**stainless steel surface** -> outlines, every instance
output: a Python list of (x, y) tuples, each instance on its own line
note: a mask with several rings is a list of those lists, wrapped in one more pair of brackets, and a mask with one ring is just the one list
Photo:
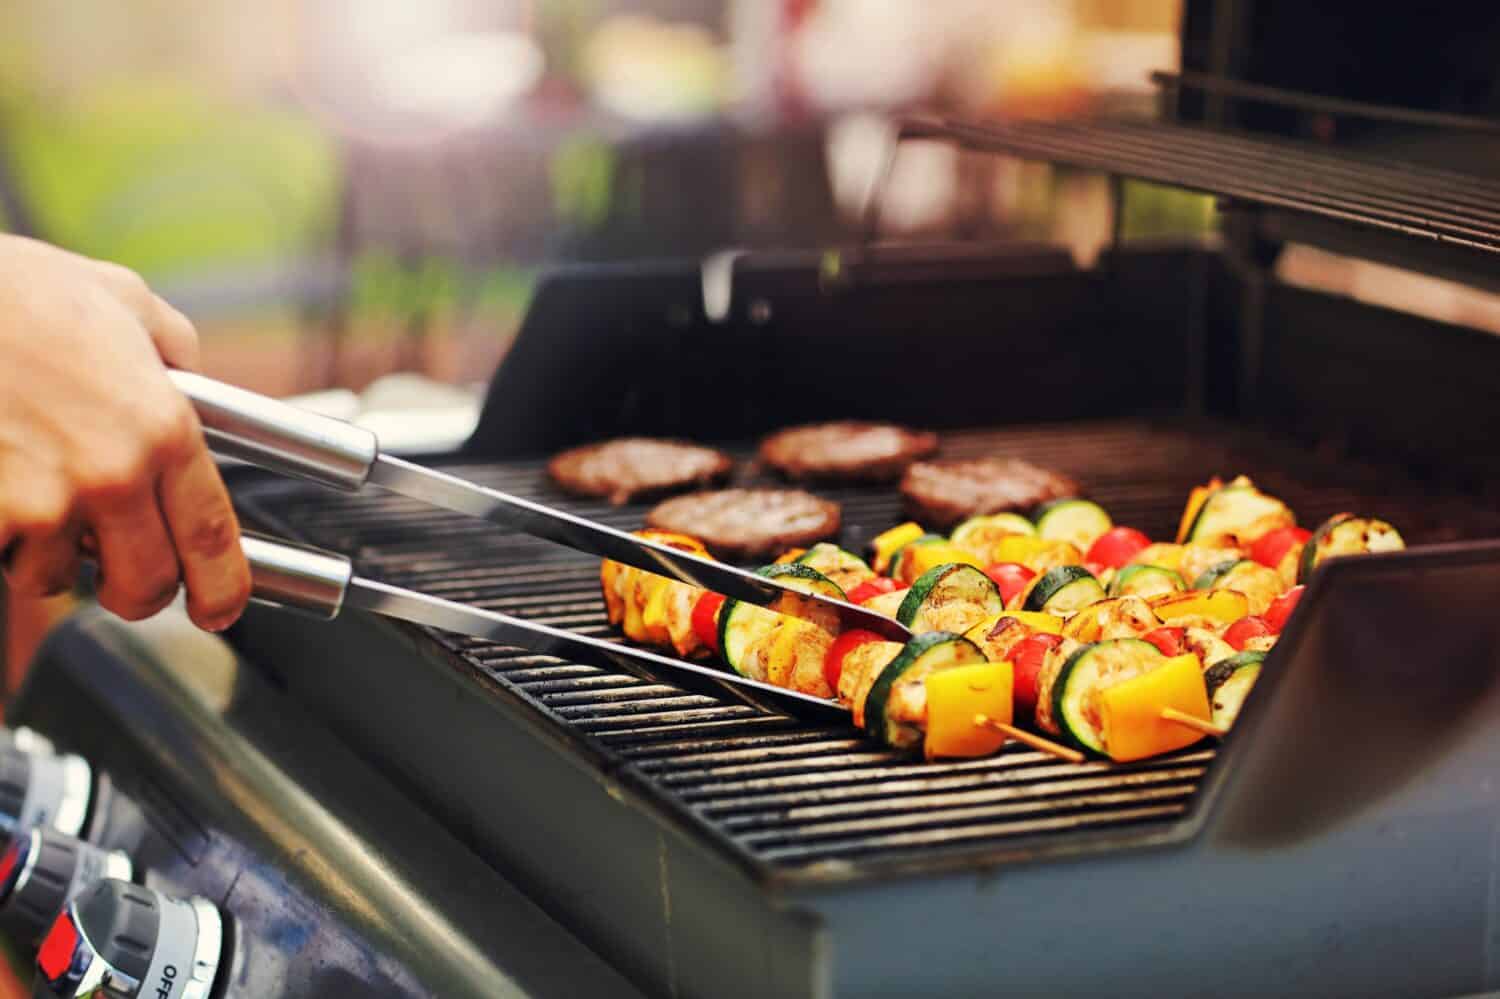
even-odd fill
[(375, 433), (357, 426), (188, 372), (169, 371), (170, 379), (193, 403), (209, 443), (215, 452), (274, 471), (347, 491), (359, 490), (380, 450)]
[(60, 755), (31, 755), (28, 762), (26, 782), (18, 814), (0, 814), (0, 831), (10, 835), (20, 834), (38, 826), (47, 826), (72, 836), (79, 836), (90, 807), (94, 782), (92, 769), (87, 761), (74, 754)]
[(898, 622), (862, 607), (782, 586), (775, 581), (722, 562), (714, 562), (662, 544), (650, 541), (571, 513), (383, 454), (375, 463), (368, 481), (391, 491), (437, 506), (501, 525), (578, 550), (680, 580), (740, 600), (764, 605), (789, 592), (838, 609), (846, 625), (872, 630), (892, 640), (905, 642), (912, 634)]
[(756, 700), (768, 701), (803, 716), (847, 716), (847, 709), (836, 702), (634, 647), (599, 639), (354, 576), (349, 585), (345, 605), (471, 637), (517, 645), (542, 654), (566, 657), (611, 669), (636, 663), (650, 671), (692, 675), (748, 693)]
[(213, 986), (223, 951), (223, 920), (217, 908), (206, 899), (196, 896), (188, 901), (195, 917), (197, 933), (186, 985), (183, 992), (183, 999), (207, 999)]
[(55, 747), (49, 739), (25, 726), (21, 726), (13, 729), (0, 730), (0, 747), (7, 742), (22, 752), (33, 755), (55, 755)]
[(295, 610), (325, 619), (332, 619), (339, 614), (352, 573), (351, 562), (340, 555), (245, 534), (241, 539), (242, 548), (251, 568), (254, 599), (263, 603)]
[(80, 835), (88, 812), (94, 781), (91, 766), (81, 757), (71, 754), (52, 758), (58, 761), (61, 778), (60, 790), (55, 809), (48, 820), (43, 820), (52, 827), (75, 837)]

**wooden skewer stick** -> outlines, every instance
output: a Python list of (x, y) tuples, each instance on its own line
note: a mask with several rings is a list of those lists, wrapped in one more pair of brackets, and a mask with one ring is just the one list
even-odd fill
[(1082, 753), (1009, 724), (990, 718), (983, 714), (975, 714), (974, 725), (990, 728), (1040, 751), (1070, 762), (1079, 763), (1084, 762), (1087, 757)]
[(1165, 720), (1180, 724), (1205, 734), (1220, 738), (1227, 734), (1228, 729), (1192, 715), (1187, 714), (1171, 707), (1166, 707), (1161, 710), (1160, 717)]

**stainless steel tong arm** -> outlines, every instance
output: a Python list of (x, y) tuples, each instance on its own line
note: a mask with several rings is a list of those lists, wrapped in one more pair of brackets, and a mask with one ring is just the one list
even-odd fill
[(848, 711), (836, 702), (634, 647), (580, 634), (359, 577), (353, 573), (350, 560), (337, 554), (247, 534), (240, 540), (252, 570), (253, 600), (324, 619), (333, 619), (346, 607), (354, 607), (392, 618), (529, 649), (611, 669), (634, 665), (658, 675), (664, 672), (735, 689), (754, 701), (808, 716), (842, 718)]
[(912, 634), (895, 620), (863, 607), (816, 594), (806, 593), (743, 569), (704, 558), (538, 503), (381, 453), (377, 436), (369, 430), (191, 373), (172, 370), (170, 377), (195, 406), (212, 450), (272, 471), (348, 492), (358, 491), (368, 483), (447, 509), (759, 605), (769, 604), (786, 593), (837, 608), (845, 625), (872, 630), (889, 639), (905, 642)]

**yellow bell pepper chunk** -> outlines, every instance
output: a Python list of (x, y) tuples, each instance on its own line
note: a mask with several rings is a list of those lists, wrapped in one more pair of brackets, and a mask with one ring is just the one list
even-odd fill
[(1176, 539), (1179, 544), (1185, 542), (1187, 534), (1198, 514), (1209, 497), (1224, 485), (1219, 478), (1214, 477), (1209, 483), (1196, 487), (1192, 490), (1180, 521)]
[(1115, 600), (1106, 600), (1082, 608), (1069, 619), (1060, 633), (1065, 637), (1081, 643), (1093, 643), (1101, 638), (1105, 621), (1115, 605)]
[(1007, 611), (1000, 616), (1005, 617), (1013, 617), (1034, 631), (1052, 634), (1061, 634), (1066, 620), (1058, 616), (1042, 612), (1014, 611)]
[(647, 642), (646, 629), (642, 619), (643, 601), (638, 599), (639, 588), (648, 582), (640, 577), (648, 575), (632, 567), (621, 567), (621, 591), (623, 595), (623, 614), (622, 629), (628, 638), (634, 641)]
[(647, 575), (638, 585), (648, 588), (644, 607), (642, 613), (642, 623), (645, 635), (644, 641), (659, 645), (670, 645), (670, 633), (667, 622), (666, 609), (667, 599), (669, 595), (671, 580), (651, 574)]
[(922, 527), (914, 522), (906, 522), (879, 535), (873, 541), (875, 557), (872, 567), (877, 573), (885, 574), (889, 568), (890, 560), (897, 551), (922, 535), (924, 531)]
[(775, 560), (775, 564), (785, 564), (792, 563), (803, 556), (807, 550), (806, 548), (793, 548), (784, 553)]
[(789, 620), (784, 622), (778, 627), (772, 640), (772, 645), (766, 660), (767, 668), (766, 678), (768, 682), (780, 686), (787, 686), (796, 662), (799, 634), (799, 624)]
[(606, 605), (608, 622), (612, 625), (619, 625), (624, 617), (625, 610), (623, 602), (615, 587), (620, 573), (624, 567), (619, 563), (607, 559), (602, 561), (600, 575), (601, 587)]
[(981, 714), (1000, 722), (1010, 724), (1013, 714), (1013, 668), (1011, 662), (990, 662), (956, 667), (931, 674), (924, 680), (927, 699), (927, 726), (924, 746), (927, 757), (979, 757), (994, 753), (1004, 744), (1005, 735), (987, 726), (974, 725), (975, 716)]
[(1212, 716), (1200, 661), (1195, 655), (1186, 654), (1168, 659), (1156, 669), (1102, 690), (1099, 695), (1104, 746), (1110, 758), (1122, 762), (1143, 759), (1194, 744), (1203, 738), (1202, 733), (1188, 726), (1160, 717), (1167, 707), (1208, 722)]
[(1222, 625), (1230, 624), (1249, 614), (1249, 601), (1243, 594), (1233, 590), (1210, 590), (1160, 596), (1149, 602), (1156, 615), (1166, 624), (1185, 618), (1206, 618)]
[(1004, 611), (971, 628), (965, 633), (967, 638), (977, 634), (988, 634), (999, 622), (1002, 618), (1010, 618), (1014, 619), (1032, 631), (1053, 634), (1062, 634), (1065, 618), (1042, 612), (1014, 611)]
[(1135, 555), (1128, 564), (1136, 564), (1151, 565), (1169, 569), (1179, 572), (1185, 551), (1185, 546), (1180, 544), (1154, 543)]
[(1052, 541), (1025, 535), (1010, 535), (1000, 539), (994, 549), (996, 562), (1025, 564), (1037, 555), (1049, 550), (1054, 545)]
[(976, 556), (954, 545), (945, 543), (933, 543), (914, 547), (902, 558), (901, 575), (914, 580), (929, 570), (937, 566), (952, 563), (963, 563), (982, 569), (983, 565)]

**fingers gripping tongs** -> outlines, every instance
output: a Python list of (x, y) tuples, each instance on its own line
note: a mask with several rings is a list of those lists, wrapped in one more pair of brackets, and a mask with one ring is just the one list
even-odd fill
[[(376, 435), (366, 429), (186, 372), (172, 371), (169, 376), (195, 407), (210, 447), (218, 454), (346, 492), (358, 491), (368, 484), (761, 606), (788, 592), (836, 607), (847, 626), (869, 629), (898, 642), (908, 640), (910, 632), (894, 620), (849, 603), (784, 587), (776, 580), (715, 562), (525, 499), (381, 453)], [(782, 706), (804, 711), (838, 709), (833, 702), (693, 663), (359, 577), (345, 556), (247, 534), (241, 541), (251, 567), (254, 600), (330, 619), (347, 607), (614, 668), (623, 664), (690, 675), (762, 695)]]

